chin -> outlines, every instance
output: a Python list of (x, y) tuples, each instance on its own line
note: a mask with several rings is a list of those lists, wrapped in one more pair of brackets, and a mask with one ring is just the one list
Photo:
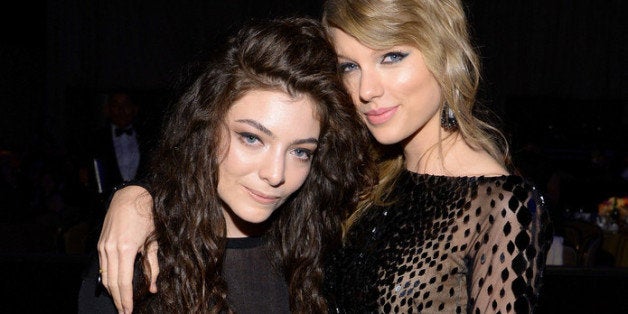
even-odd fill
[(259, 224), (264, 222), (268, 220), (272, 214), (274, 212), (272, 211), (270, 212), (252, 213), (249, 215), (244, 216), (240, 216), (241, 219), (249, 223), (255, 224)]
[(266, 216), (262, 217), (252, 217), (248, 219), (244, 219), (244, 221), (245, 221), (252, 224), (260, 224), (266, 221), (271, 216)]
[(397, 137), (393, 136), (391, 136), (386, 134), (382, 134), (372, 133), (377, 142), (384, 145), (391, 145), (399, 143), (402, 140)]

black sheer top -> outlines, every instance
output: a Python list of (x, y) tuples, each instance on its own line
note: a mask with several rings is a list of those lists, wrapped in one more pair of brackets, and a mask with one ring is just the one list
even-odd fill
[(536, 302), (547, 251), (552, 238), (551, 227), (540, 196), (532, 185), (517, 176), (479, 177), (450, 177), (419, 174), (406, 171), (401, 174), (390, 199), (391, 205), (370, 208), (356, 221), (347, 234), (344, 250), (333, 258), (328, 273), (328, 292), (332, 310), (341, 313), (429, 313), (435, 312), (454, 313), (497, 313), (530, 312)]
[[(268, 313), (290, 313), (289, 306), (289, 297), (287, 285), (280, 273), (273, 268), (266, 253), (266, 249), (261, 238), (250, 237), (248, 238), (230, 238), (227, 243), (223, 272), (228, 288), (227, 296), (230, 305), (235, 312), (239, 314)], [(104, 288), (98, 281), (98, 260), (96, 257), (91, 264), (83, 279), (79, 294), (78, 313), (107, 313), (118, 314), (113, 301)], [(142, 270), (136, 266), (135, 274), (141, 274)]]

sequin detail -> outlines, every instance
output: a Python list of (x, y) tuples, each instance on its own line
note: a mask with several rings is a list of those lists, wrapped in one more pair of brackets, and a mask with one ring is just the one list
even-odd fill
[(392, 206), (371, 208), (349, 229), (343, 250), (333, 257), (328, 272), (327, 286), (332, 312), (343, 313), (420, 313), (445, 312), (449, 313), (526, 312), (536, 304), (546, 254), (552, 239), (552, 230), (542, 200), (533, 186), (518, 176), (484, 177), (450, 177), (426, 175), (403, 172), (392, 195), (399, 197)]

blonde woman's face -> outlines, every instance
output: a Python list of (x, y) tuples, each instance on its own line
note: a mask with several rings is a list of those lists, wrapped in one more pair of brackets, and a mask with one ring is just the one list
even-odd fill
[(331, 34), (338, 58), (345, 85), (359, 113), (376, 139), (383, 144), (394, 144), (402, 142), (425, 141), (421, 139), (438, 133), (440, 125), (440, 97), (441, 90), (435, 78), (426, 66), (421, 51), (411, 46), (397, 46), (383, 50), (375, 50), (364, 45), (355, 38), (336, 28), (331, 28)]
[(299, 189), (304, 182), (310, 170), (312, 157), (317, 147), (320, 130), (320, 124), (315, 112), (315, 102), (308, 96), (293, 98), (284, 92), (255, 90), (247, 93), (232, 105), (227, 115), (227, 129), (223, 136), (223, 143), (229, 143), (225, 151), (220, 153), (218, 193), (225, 206), (224, 210), (227, 227), (227, 237), (247, 237), (247, 226), (263, 222), (269, 218), (271, 214), (283, 204), (289, 196)]

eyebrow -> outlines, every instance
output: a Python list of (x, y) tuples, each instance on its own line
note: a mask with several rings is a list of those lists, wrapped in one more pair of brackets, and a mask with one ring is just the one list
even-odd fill
[(337, 52), (336, 53), (337, 58), (348, 59), (347, 57), (342, 54), (341, 54)]
[[(254, 120), (250, 119), (238, 119), (240, 120), (236, 120), (236, 122), (243, 123), (247, 124), (257, 129), (265, 134), (269, 136), (274, 137), (274, 134), (267, 128), (260, 123)], [(293, 142), (292, 141), (292, 145), (299, 144), (303, 144), (310, 143), (318, 145), (318, 139), (314, 138), (303, 138), (305, 139), (300, 139)]]

